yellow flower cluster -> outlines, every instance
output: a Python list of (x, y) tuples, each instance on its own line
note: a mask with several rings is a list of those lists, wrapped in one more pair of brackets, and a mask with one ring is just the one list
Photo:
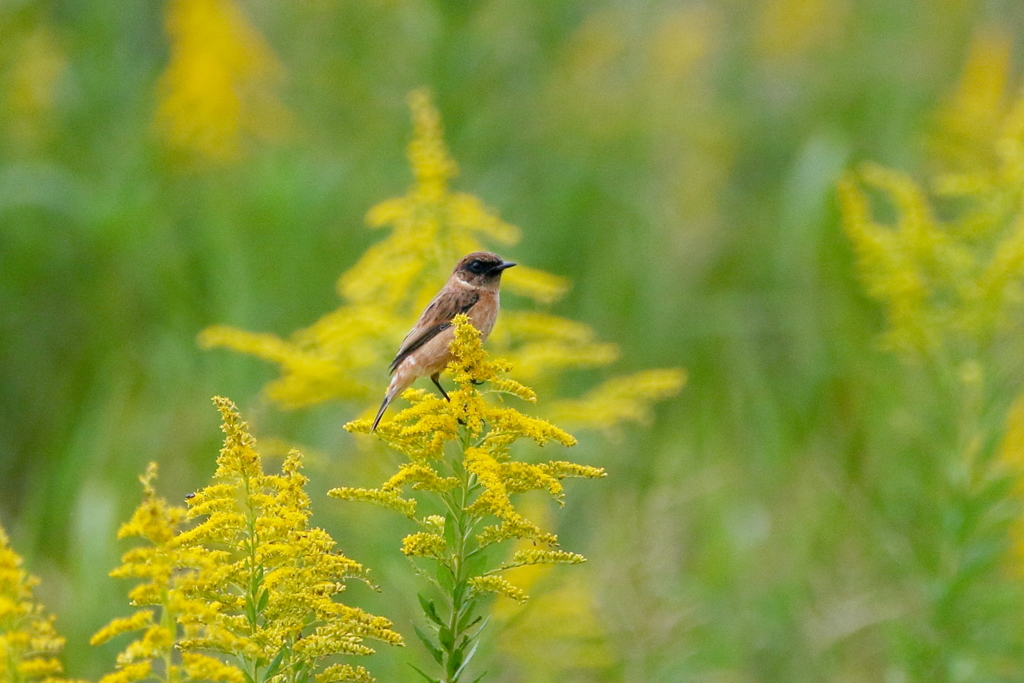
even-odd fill
[[(445, 281), (455, 263), (467, 253), (483, 249), (486, 241), (508, 246), (520, 240), (519, 230), (499, 219), (473, 195), (451, 191), (448, 186), (458, 169), (444, 142), (439, 114), (424, 89), (410, 94), (414, 134), (407, 153), (415, 181), (404, 196), (383, 201), (368, 212), (367, 221), (371, 228), (392, 226), (390, 235), (367, 250), (356, 264), (339, 278), (337, 289), (345, 304), (286, 340), (271, 334), (257, 334), (219, 325), (207, 329), (198, 338), (203, 347), (224, 347), (256, 356), (280, 366), (281, 377), (264, 388), (269, 398), (284, 408), (296, 408), (334, 399), (353, 399), (364, 403), (380, 399), (384, 368), (417, 315)], [(505, 310), (490, 341), (526, 381), (553, 385), (562, 371), (573, 368), (605, 366), (620, 356), (616, 345), (599, 342), (590, 326), (544, 312)], [(590, 396), (582, 410), (597, 409), (605, 419), (623, 421), (646, 415), (650, 404), (676, 392), (683, 385), (678, 371), (666, 371), (678, 380), (663, 382), (662, 390), (633, 393), (629, 398), (632, 408), (624, 409), (621, 397), (599, 392)], [(565, 279), (521, 265), (504, 275), (503, 289), (542, 305), (557, 301), (569, 289)], [(419, 414), (435, 414), (434, 406), (426, 405)], [(580, 420), (580, 426), (590, 428), (594, 421)]]
[[(144, 607), (131, 617), (115, 620), (92, 638), (96, 645), (124, 632), (143, 630), (143, 635), (127, 647), (118, 660), (118, 671), (106, 677), (103, 683), (127, 683), (154, 675), (152, 661), (164, 661), (165, 680), (213, 680), (234, 683), (272, 678), (278, 672), (316, 674), (320, 661), (338, 655), (372, 654), (366, 638), (399, 645), (402, 639), (387, 620), (335, 601), (349, 578), (367, 579), (364, 568), (337, 552), (327, 531), (309, 526), (310, 502), (304, 488), (307, 480), (300, 472), (302, 455), (293, 450), (285, 459), (280, 474), (265, 474), (252, 436), (231, 402), (219, 397), (213, 399), (221, 413), (226, 437), (213, 483), (190, 497), (188, 509), (170, 506), (156, 496), (152, 486), (155, 467), (144, 476), (145, 500), (118, 535), (143, 537), (149, 544), (128, 551), (114, 576), (144, 579), (129, 593), (133, 604)], [(361, 667), (331, 666), (318, 673), (318, 681), (370, 680)], [(207, 653), (234, 655), (240, 665), (226, 664)], [(181, 650), (180, 664), (173, 656)]]
[(686, 383), (686, 373), (680, 369), (657, 369), (643, 371), (631, 375), (612, 378), (591, 390), (579, 399), (567, 399), (554, 402), (551, 409), (551, 416), (556, 421), (580, 427), (587, 427), (615, 435), (617, 426), (625, 422), (648, 424), (653, 420), (652, 404), (677, 394)]
[(1012, 34), (1004, 28), (990, 25), (980, 28), (974, 38), (967, 61), (957, 87), (938, 115), (938, 132), (929, 138), (930, 146), (946, 167), (959, 173), (967, 171), (984, 175), (1000, 164), (993, 141), (1000, 138), (1009, 106), (1012, 47)]
[[(562, 480), (570, 477), (593, 478), (606, 476), (602, 469), (563, 461), (528, 463), (512, 459), (511, 446), (518, 439), (529, 439), (541, 446), (553, 442), (572, 447), (577, 441), (559, 427), (488, 398), (512, 395), (529, 402), (536, 400), (532, 390), (504, 376), (509, 363), (489, 360), (478, 333), (465, 314), (453, 319), (454, 337), (450, 347), (454, 357), (448, 368), (458, 386), (447, 401), (431, 393), (410, 388), (404, 395), (413, 405), (378, 426), (376, 433), (381, 440), (410, 459), (398, 472), (378, 489), (337, 488), (329, 494), (342, 499), (374, 502), (403, 512), (420, 523), (424, 530), (407, 536), (402, 547), (407, 555), (441, 559), (453, 551), (444, 534), (452, 519), (435, 515), (416, 519), (417, 500), (401, 497), (405, 487), (445, 495), (457, 489), (465, 492), (458, 513), (469, 518), (466, 528), (475, 529), (475, 547), (479, 549), (509, 539), (526, 539), (555, 548), (558, 539), (517, 512), (511, 496), (531, 491), (545, 491), (561, 504), (563, 496)], [(471, 583), (473, 591), (492, 591), (521, 600), (526, 595), (494, 573), (529, 564), (578, 563), (585, 560), (581, 555), (555, 550), (536, 550), (518, 552), (511, 561), (475, 578)], [(345, 428), (357, 433), (370, 433), (371, 420), (362, 419), (348, 423)], [(461, 444), (461, 457), (454, 463), (445, 454), (447, 445)], [(490, 387), (482, 391), (476, 386), (485, 383)], [(495, 520), (485, 526), (482, 520)]]
[[(982, 46), (968, 67), (963, 88), (941, 119), (948, 134), (947, 158), (960, 168), (940, 174), (934, 181), (934, 200), (908, 176), (873, 164), (865, 164), (838, 183), (845, 229), (854, 246), (860, 270), (871, 296), (885, 304), (889, 325), (886, 340), (891, 348), (923, 356), (938, 354), (969, 359), (988, 347), (1004, 322), (1009, 309), (1020, 301), (1020, 283), (1024, 270), (1024, 97), (1018, 99), (1000, 119), (993, 138), (977, 139), (988, 127), (997, 98), (990, 89), (1004, 80), (998, 75), (985, 79), (977, 71), (1001, 68), (996, 47)], [(892, 226), (876, 220), (873, 201), (864, 187), (880, 193), (893, 207), (896, 217)], [(970, 129), (967, 122), (980, 108), (990, 112), (987, 117), (978, 116), (981, 127)]]
[(225, 162), (237, 159), (241, 155), (243, 138), (246, 134), (268, 139), (280, 135), (289, 125), (289, 114), (273, 92), (282, 76), (282, 70), (271, 50), (259, 34), (247, 21), (233, 0), (167, 0), (166, 29), (171, 41), (170, 61), (159, 83), (159, 103), (154, 127), (170, 147), (213, 161)]
[(0, 681), (14, 683), (31, 683), (37, 681), (55, 683), (66, 680), (61, 677), (63, 669), (58, 657), (66, 641), (56, 633), (53, 617), (46, 614), (42, 605), (36, 602), (33, 595), (33, 587), (38, 584), (38, 579), (28, 574), (22, 567), (22, 559), (12, 548), (5, 531), (0, 526)]
[[(118, 532), (118, 538), (140, 537), (149, 543), (132, 548), (122, 558), (122, 565), (110, 573), (114, 578), (133, 578), (141, 580), (129, 593), (131, 604), (140, 607), (131, 617), (116, 618), (92, 636), (91, 643), (97, 646), (124, 633), (142, 631), (141, 635), (126, 647), (117, 660), (117, 670), (101, 679), (101, 683), (128, 683), (149, 678), (153, 675), (153, 662), (159, 662), (164, 671), (164, 680), (193, 679), (192, 672), (181, 663), (173, 663), (174, 649), (179, 637), (178, 619), (183, 615), (208, 612), (207, 606), (187, 596), (175, 586), (175, 575), (180, 567), (182, 551), (177, 536), (187, 516), (185, 508), (170, 505), (167, 501), (157, 496), (153, 483), (157, 473), (156, 464), (151, 464), (142, 478), (144, 500)], [(232, 666), (233, 674), (232, 682), (241, 680), (241, 671)]]

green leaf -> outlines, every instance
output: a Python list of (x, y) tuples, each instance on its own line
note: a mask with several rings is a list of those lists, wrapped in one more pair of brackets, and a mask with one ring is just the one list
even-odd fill
[(465, 656), (461, 664), (455, 672), (453, 676), (454, 679), (458, 679), (475, 655), (480, 642), (478, 639), (472, 646), (469, 651)]
[(257, 603), (256, 612), (261, 613), (265, 610), (269, 601), (270, 594), (269, 589), (263, 589), (260, 593), (259, 598)]
[(455, 672), (461, 669), (461, 665), (463, 661), (463, 652), (459, 649), (455, 649), (451, 654), (447, 662), (446, 671), (449, 680), (453, 682), (457, 680), (457, 676)]
[(443, 653), (435, 646), (430, 638), (418, 627), (413, 626), (415, 633), (430, 653), (433, 658), (439, 665), (443, 663)]
[(443, 564), (438, 563), (436, 571), (436, 576), (438, 584), (445, 593), (451, 594), (454, 588), (454, 576), (448, 567)]
[(255, 682), (252, 675), (245, 671), (243, 671), (243, 675), (245, 679), (246, 683), (255, 683)]
[(286, 650), (282, 649), (269, 664), (264, 674), (264, 679), (268, 679), (276, 674), (282, 663)]
[(422, 594), (417, 594), (418, 599), (425, 614), (430, 620), (439, 626), (443, 626), (444, 623), (438, 614), (436, 608), (435, 603), (431, 600), (426, 599)]
[(457, 526), (450, 515), (446, 519), (443, 535), (447, 548), (458, 548), (457, 537)]
[(477, 551), (467, 555), (465, 561), (466, 576), (472, 577), (481, 575), (486, 571), (488, 559), (487, 554), (481, 551)]
[(451, 592), (452, 596), (453, 604), (460, 604), (466, 596), (468, 585), (466, 582), (459, 582), (453, 589)]
[(462, 614), (459, 618), (456, 625), (456, 630), (461, 633), (471, 627), (482, 619), (482, 616), (476, 616), (474, 619), (474, 613), (477, 603), (477, 599), (473, 598), (465, 603), (462, 610)]
[(480, 682), (484, 677), (487, 673), (486, 670), (485, 672), (481, 674), (478, 678), (473, 681), (472, 683), (480, 683)]
[(408, 663), (410, 667), (418, 673), (429, 683), (441, 683), (441, 681), (432, 677), (428, 675), (416, 666), (414, 664)]
[(245, 604), (246, 615), (250, 624), (255, 624), (257, 620), (257, 612), (256, 607), (250, 596), (252, 595), (246, 595)]
[(249, 594), (253, 595), (257, 593), (263, 581), (264, 575), (263, 567), (260, 565), (255, 568), (251, 576)]
[(439, 641), (444, 650), (451, 652), (454, 647), (454, 637), (450, 629), (446, 626), (441, 626), (438, 631), (438, 635)]

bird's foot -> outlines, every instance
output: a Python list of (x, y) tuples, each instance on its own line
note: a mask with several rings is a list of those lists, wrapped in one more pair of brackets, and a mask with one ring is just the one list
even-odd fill
[(437, 388), (438, 388), (445, 400), (450, 402), (450, 398), (445, 390), (439, 382), (439, 373), (438, 373), (431, 376), (431, 379)]

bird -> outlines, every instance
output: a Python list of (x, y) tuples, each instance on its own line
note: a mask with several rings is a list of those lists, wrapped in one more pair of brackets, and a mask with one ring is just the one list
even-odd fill
[(499, 309), (499, 289), (502, 272), (518, 264), (504, 260), (495, 253), (481, 251), (468, 254), (458, 262), (444, 286), (426, 307), (413, 327), (404, 339), (389, 369), (392, 378), (371, 429), (375, 431), (388, 405), (417, 379), (428, 375), (446, 400), (450, 400), (439, 380), (440, 374), (453, 358), (448, 347), (454, 336), (451, 320), (459, 313), (467, 314), (472, 324), (480, 333), (482, 341), (486, 339), (494, 327)]

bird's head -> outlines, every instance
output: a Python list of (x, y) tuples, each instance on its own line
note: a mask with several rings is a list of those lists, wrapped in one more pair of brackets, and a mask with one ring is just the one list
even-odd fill
[(497, 289), (499, 285), (502, 272), (508, 268), (516, 265), (516, 263), (504, 261), (500, 256), (490, 252), (474, 252), (464, 257), (456, 266), (453, 272), (453, 277), (457, 278), (467, 284), (475, 286)]

